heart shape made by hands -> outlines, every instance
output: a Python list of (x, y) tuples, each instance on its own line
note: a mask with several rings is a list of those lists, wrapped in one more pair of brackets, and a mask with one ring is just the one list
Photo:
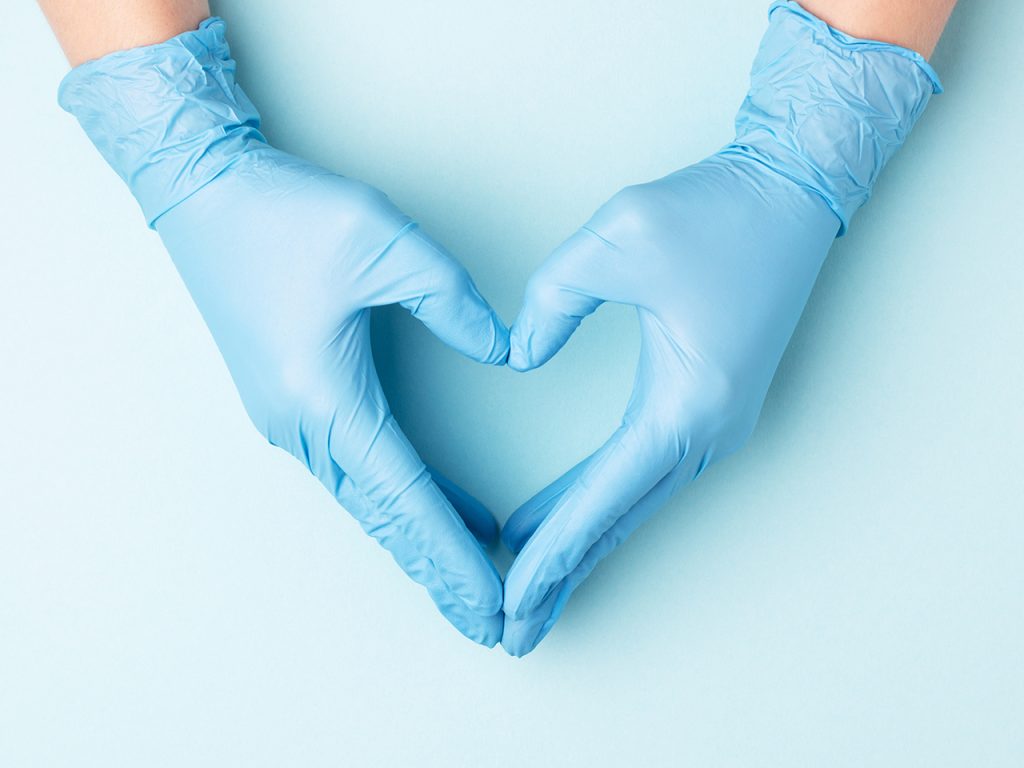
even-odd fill
[[(659, 180), (622, 189), (552, 253), (530, 277), (521, 309), (509, 332), (462, 266), (376, 189), (284, 153), (267, 143), (255, 108), (235, 82), (222, 20), (210, 19), (165, 43), (121, 51), (76, 68), (61, 85), (61, 104), (76, 115), (101, 152), (132, 188), (151, 226), (157, 229), (219, 346), (251, 419), (266, 438), (298, 458), (427, 591), (450, 621), (470, 638), (521, 655), (533, 649), (552, 627), (572, 593), (596, 565), (680, 488), (746, 441), (832, 241), (867, 197), (883, 165), (904, 140), (939, 83), (927, 63), (911, 51), (847, 40), (793, 2), (777, 2), (753, 73), (751, 89), (736, 120), (737, 138), (710, 157)], [(435, 484), (390, 410), (370, 349), (370, 308), (399, 304), (446, 344), (476, 362), (527, 372), (544, 365), (564, 346), (581, 322), (606, 302), (637, 308), (641, 342), (633, 389), (620, 424), (597, 450), (519, 507), (503, 526), (502, 541), (517, 555), (503, 581), (457, 514), (484, 540), (496, 531), (481, 504), (441, 477)], [(522, 428), (505, 410), (505, 428)], [(832, 136), (857, 136), (848, 147)], [(566, 413), (579, 404), (557, 402)], [(404, 365), (399, 378), (416, 374)]]

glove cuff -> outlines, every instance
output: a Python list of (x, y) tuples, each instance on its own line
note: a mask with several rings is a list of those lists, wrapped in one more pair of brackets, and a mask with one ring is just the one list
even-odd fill
[(843, 235), (854, 212), (867, 201), (880, 171), (905, 140), (933, 94), (943, 91), (938, 76), (922, 56), (911, 50), (883, 42), (858, 39), (834, 29), (790, 0), (774, 2), (769, 11), (769, 26), (751, 70), (751, 88), (736, 118), (737, 138), (723, 151), (747, 155), (824, 198), (840, 220), (839, 236)]
[(235, 65), (226, 42), (224, 21), (216, 17), (204, 20), (196, 31), (185, 32), (163, 43), (116, 52), (74, 68), (62, 81), (57, 98), (61, 107), (76, 117), (104, 158), (129, 186), (152, 228), (158, 217), (217, 177), (251, 147), (265, 146), (258, 112), (235, 81)]

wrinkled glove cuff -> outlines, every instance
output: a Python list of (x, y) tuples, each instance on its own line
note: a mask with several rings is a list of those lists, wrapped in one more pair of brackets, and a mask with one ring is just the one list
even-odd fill
[(840, 220), (838, 235), (844, 234), (854, 212), (867, 201), (881, 169), (903, 143), (933, 94), (943, 91), (937, 75), (920, 54), (892, 44), (855, 38), (832, 28), (791, 0), (774, 2), (769, 11), (769, 26), (751, 70), (751, 88), (736, 118), (737, 138), (723, 152), (745, 154), (824, 198)]
[(152, 228), (159, 217), (219, 175), (249, 149), (265, 146), (258, 112), (235, 81), (235, 65), (226, 42), (224, 21), (210, 17), (197, 28), (162, 43), (113, 53), (74, 68), (61, 83), (58, 100), (62, 108), (74, 115), (98, 150), (131, 189)]

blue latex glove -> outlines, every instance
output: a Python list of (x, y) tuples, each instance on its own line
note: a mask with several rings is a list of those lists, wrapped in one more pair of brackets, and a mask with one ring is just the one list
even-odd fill
[(513, 326), (509, 365), (522, 372), (543, 364), (562, 347), (584, 317), (606, 300), (638, 307), (642, 344), (633, 394), (620, 427), (603, 447), (523, 505), (507, 522), (502, 539), (518, 555), (506, 577), (504, 648), (513, 655), (527, 654), (550, 630), (572, 592), (594, 567), (681, 487), (742, 444), (753, 429), (772, 378), (832, 242), (867, 197), (883, 165), (904, 140), (939, 83), (929, 66), (915, 53), (889, 45), (854, 39), (830, 28), (792, 2), (772, 5), (769, 27), (753, 67), (750, 91), (738, 114), (736, 140), (710, 158), (660, 180), (621, 191), (546, 260), (531, 279), (522, 311)]
[(130, 186), (150, 223), (159, 233), (218, 344), (251, 419), (267, 439), (300, 459), (414, 580), (424, 585), (444, 615), (467, 637), (492, 647), (502, 632), (502, 585), (496, 570), (459, 515), (483, 540), (497, 538), (496, 522), (479, 503), (441, 477), (436, 484), (391, 414), (373, 365), (369, 333), (370, 307), (400, 302), (444, 342), (476, 361), (501, 365), (508, 351), (508, 331), (478, 292), (464, 269), (376, 190), (271, 148), (259, 130), (259, 115), (236, 83), (221, 20), (209, 19), (198, 29), (161, 44), (115, 53), (73, 70), (61, 86), (60, 103), (75, 115), (105, 158)]

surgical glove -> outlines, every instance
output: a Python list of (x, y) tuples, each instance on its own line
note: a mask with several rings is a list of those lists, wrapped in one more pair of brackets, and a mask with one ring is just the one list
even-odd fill
[(583, 318), (605, 301), (634, 305), (638, 310), (642, 342), (634, 389), (620, 427), (600, 449), (518, 509), (504, 527), (503, 540), (517, 556), (506, 577), (504, 648), (514, 656), (529, 653), (551, 628), (572, 592), (597, 564), (681, 487), (697, 478), (709, 465), (738, 448), (752, 431), (770, 383), (833, 239), (844, 231), (851, 215), (867, 198), (884, 163), (902, 143), (939, 83), (931, 69), (918, 54), (889, 45), (855, 39), (832, 29), (793, 2), (779, 2), (771, 7), (769, 27), (753, 67), (750, 91), (738, 114), (736, 140), (704, 161), (655, 182), (627, 188), (616, 195), (544, 262), (529, 282), (523, 308), (513, 327), (509, 366), (522, 372), (543, 364), (562, 347)]
[(259, 114), (237, 85), (221, 19), (208, 19), (200, 27), (161, 44), (115, 53), (73, 69), (60, 88), (60, 104), (76, 116), (95, 145), (129, 186), (166, 246), (223, 355), (250, 418), (269, 441), (296, 456), (390, 553), (409, 576), (424, 586), (445, 616), (467, 637), (492, 647), (501, 636), (502, 583), (488, 556), (460, 518), (460, 512), (482, 538), (496, 537), (496, 523), (480, 504), (442, 478), (436, 484), (389, 411), (371, 356), (369, 308), (399, 302), (448, 345), (475, 360), (500, 366), (507, 356), (508, 332), (462, 268), (380, 192), (270, 147), (259, 130)]

